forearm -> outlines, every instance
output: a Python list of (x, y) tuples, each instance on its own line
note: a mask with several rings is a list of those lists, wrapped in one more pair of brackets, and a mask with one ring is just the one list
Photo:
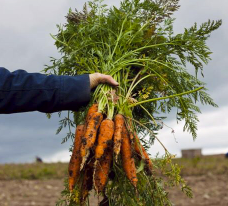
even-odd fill
[(49, 113), (65, 110), (75, 110), (81, 106), (87, 104), (90, 98), (90, 84), (89, 75), (81, 75), (73, 77), (69, 76), (57, 76), (53, 75), (47, 76), (42, 74), (36, 73), (28, 73), (22, 70), (19, 70), (14, 72), (10, 72), (4, 68), (0, 68), (0, 113), (4, 114), (24, 112), (37, 111)]

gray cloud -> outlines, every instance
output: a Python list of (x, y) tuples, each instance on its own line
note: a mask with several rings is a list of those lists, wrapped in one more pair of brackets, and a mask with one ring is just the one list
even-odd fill
[(228, 22), (228, 15), (227, 10), (228, 2), (221, 0), (216, 1), (212, 0), (208, 0), (200, 1), (194, 0), (188, 1), (180, 0), (181, 7), (179, 11), (175, 15), (176, 20), (174, 25), (174, 29), (177, 33), (182, 32), (184, 27), (188, 28), (194, 24), (195, 22), (199, 25), (205, 22), (209, 19), (216, 20), (223, 19), (223, 24), (218, 30), (214, 31), (208, 41), (208, 45), (213, 53), (211, 56), (212, 60), (210, 61), (208, 65), (205, 65), (204, 70), (205, 77), (200, 79), (207, 83), (207, 87), (212, 97), (219, 106), (227, 105), (227, 98), (225, 94), (224, 96), (224, 91), (227, 91), (228, 85), (227, 78), (228, 80), (228, 71), (227, 73), (228, 65), (228, 58), (227, 60), (228, 52), (227, 48), (228, 42), (227, 34)]
[(1, 133), (0, 138), (0, 163), (11, 162), (15, 162), (34, 161), (35, 156), (37, 155), (43, 158), (51, 155), (57, 151), (62, 150), (68, 151), (71, 141), (69, 141), (65, 144), (61, 145), (62, 136), (64, 138), (66, 131), (61, 132), (58, 136), (55, 133), (59, 123), (58, 124), (59, 119), (56, 113), (50, 120), (45, 117), (45, 115), (37, 112), (32, 113), (19, 114), (5, 115), (0, 115), (0, 129)]
[[(74, 10), (76, 8), (81, 9), (85, 1), (65, 0), (35, 0), (31, 1), (23, 0), (1, 0), (0, 7), (0, 65), (5, 67), (11, 71), (18, 69), (23, 69), (29, 72), (40, 72), (49, 61), (49, 56), (59, 57), (59, 54), (54, 45), (54, 40), (48, 35), (57, 33), (56, 24), (64, 24), (66, 15), (70, 7)], [(46, 119), (45, 114), (36, 112), (32, 113), (7, 115), (0, 115), (0, 163), (33, 161), (34, 157), (38, 155), (47, 159), (55, 159), (62, 155), (70, 155), (63, 152), (68, 150), (70, 142), (65, 145), (60, 145), (61, 139), (65, 134), (65, 132), (58, 136), (55, 135), (59, 119), (55, 114), (51, 120)], [(209, 19), (223, 19), (223, 26), (217, 31), (213, 33), (208, 43), (213, 52), (212, 61), (205, 68), (205, 76), (204, 81), (207, 82), (210, 94), (220, 106), (227, 106), (227, 99), (226, 95), (228, 88), (227, 78), (228, 73), (226, 71), (228, 61), (227, 58), (228, 51), (227, 50), (228, 41), (226, 37), (228, 25), (227, 24), (228, 15), (226, 9), (228, 3), (223, 0), (201, 0), (200, 3), (196, 0), (187, 1), (181, 0), (180, 2), (182, 6), (175, 16), (176, 20), (174, 27), (176, 33), (182, 32), (184, 27), (188, 27), (192, 26), (194, 22), (202, 23)], [(181, 138), (178, 138), (179, 144), (168, 142), (167, 147), (177, 148), (173, 150), (176, 151), (192, 142), (191, 136), (180, 134)], [(200, 146), (204, 143), (205, 147), (211, 148), (226, 144), (225, 134), (227, 134), (227, 130), (222, 130), (223, 133), (218, 134), (222, 137), (215, 142), (204, 141)], [(199, 140), (209, 134), (203, 133), (209, 128), (199, 125)], [(216, 120), (222, 119), (225, 111), (220, 108), (213, 111), (220, 115)], [(218, 125), (210, 131), (211, 135), (207, 138), (212, 139), (216, 134)], [(165, 137), (171, 132), (169, 131), (163, 135), (162, 139), (165, 143), (170, 140)], [(204, 106), (203, 110), (206, 114), (213, 109)], [(112, 5), (114, 1), (105, 1), (108, 5)], [(211, 117), (206, 115), (206, 118), (202, 117), (202, 122)], [(114, 4), (118, 6), (119, 1), (115, 1)], [(180, 125), (177, 129), (182, 130)], [(172, 124), (176, 124), (172, 120)]]
[[(207, 152), (216, 153), (228, 152), (228, 143), (227, 139), (228, 129), (227, 127), (228, 119), (224, 114), (227, 114), (228, 110), (228, 106), (220, 108), (219, 110), (212, 111), (199, 115), (200, 122), (198, 126), (198, 137), (194, 142), (191, 135), (186, 132), (183, 132), (183, 123), (176, 124), (176, 122), (172, 120), (165, 123), (169, 126), (173, 128), (175, 132), (175, 139), (170, 128), (164, 127), (164, 129), (160, 131), (158, 137), (171, 153), (180, 156), (181, 149), (202, 148), (204, 153), (209, 153)], [(151, 151), (150, 149), (151, 154), (156, 155), (157, 152), (164, 155), (164, 150), (159, 143), (155, 140), (155, 145), (152, 146)]]

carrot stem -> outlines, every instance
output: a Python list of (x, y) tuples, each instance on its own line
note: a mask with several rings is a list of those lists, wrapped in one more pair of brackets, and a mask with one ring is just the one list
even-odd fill
[(143, 104), (144, 103), (155, 101), (163, 100), (164, 99), (173, 98), (178, 96), (182, 96), (188, 94), (196, 92), (203, 89), (205, 87), (199, 87), (199, 88), (189, 91), (177, 94), (171, 95), (169, 96), (156, 98), (152, 99), (146, 100), (139, 102), (129, 105), (129, 107), (132, 107)]

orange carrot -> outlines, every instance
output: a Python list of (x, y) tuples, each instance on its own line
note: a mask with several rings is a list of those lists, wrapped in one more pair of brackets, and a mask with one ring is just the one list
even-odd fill
[(103, 191), (107, 182), (110, 168), (112, 161), (113, 153), (113, 149), (110, 147), (109, 146), (105, 152), (104, 156), (98, 160), (97, 160), (95, 168), (94, 175), (93, 177), (95, 190), (99, 193)]
[(100, 125), (103, 119), (103, 115), (101, 113), (97, 112), (93, 113), (89, 121), (88, 122), (87, 127), (85, 131), (85, 133), (82, 139), (81, 153), (82, 159), (81, 169), (82, 169), (86, 161), (89, 154), (90, 147), (91, 148), (92, 148), (96, 140), (97, 132)]
[(137, 181), (138, 181), (136, 173), (136, 169), (134, 159), (132, 154), (131, 145), (129, 134), (125, 125), (124, 125), (122, 134), (123, 136), (121, 148), (122, 160), (123, 167), (126, 174), (126, 175), (132, 184), (136, 189), (137, 186)]
[(116, 158), (117, 158), (120, 151), (122, 139), (122, 133), (124, 122), (124, 118), (121, 114), (117, 114), (114, 119), (115, 125), (114, 140), (114, 152), (116, 156)]
[(89, 109), (87, 113), (86, 120), (86, 122), (88, 122), (92, 115), (94, 113), (98, 111), (98, 104), (93, 104)]
[(134, 140), (133, 129), (134, 128), (132, 120), (129, 120), (128, 124), (126, 124), (126, 127), (129, 133), (129, 136), (131, 141)]
[(93, 104), (89, 109), (86, 116), (85, 122), (84, 133), (87, 127), (88, 123), (90, 120), (92, 116), (95, 112), (98, 112), (98, 104)]
[(134, 138), (135, 136), (135, 151), (138, 155), (140, 158), (144, 159), (144, 160), (146, 163), (147, 168), (148, 172), (151, 176), (153, 168), (153, 166), (152, 161), (150, 159), (148, 154), (145, 149), (141, 144), (139, 139), (136, 133), (135, 132)]
[(108, 146), (108, 145), (112, 144), (112, 140), (114, 132), (114, 122), (112, 120), (106, 119), (104, 120), (103, 120), (100, 126), (99, 131), (98, 139), (98, 143), (95, 150), (95, 158), (98, 159), (102, 157), (105, 151)]
[(93, 181), (94, 165), (94, 160), (96, 159), (92, 158), (86, 166), (85, 169), (83, 180), (81, 192), (81, 202), (82, 206), (88, 196), (90, 190), (92, 190), (93, 185)]
[(84, 133), (84, 125), (78, 125), (76, 129), (75, 137), (74, 146), (72, 154), (70, 161), (68, 170), (69, 176), (69, 189), (72, 193), (73, 187), (74, 189), (75, 184), (77, 181), (79, 176), (81, 160), (80, 150), (82, 137)]

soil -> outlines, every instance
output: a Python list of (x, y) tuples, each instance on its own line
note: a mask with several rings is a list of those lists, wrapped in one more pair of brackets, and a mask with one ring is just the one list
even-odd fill
[[(55, 205), (56, 200), (60, 199), (60, 193), (63, 188), (63, 180), (6, 180), (4, 181), (0, 181), (0, 205), (3, 206), (51, 206)], [(209, 174), (201, 176), (189, 176), (185, 177), (189, 185), (193, 188), (194, 198), (192, 199), (187, 198), (179, 189), (173, 189), (169, 191), (170, 198), (175, 206), (228, 206), (228, 179), (227, 175), (216, 175)], [(92, 197), (94, 206), (97, 205), (97, 200)]]
[(184, 178), (188, 183), (188, 185), (192, 188), (193, 194), (193, 198), (191, 199), (186, 197), (180, 190), (176, 189), (172, 190), (169, 194), (171, 199), (175, 206), (228, 206), (228, 176), (226, 175), (213, 175), (209, 173), (209, 174), (201, 176), (189, 176)]
[(3, 206), (51, 206), (55, 205), (56, 200), (60, 197), (60, 192), (63, 188), (63, 181), (59, 180), (44, 180), (46, 181), (38, 180), (7, 180), (5, 181), (0, 181), (0, 205)]

